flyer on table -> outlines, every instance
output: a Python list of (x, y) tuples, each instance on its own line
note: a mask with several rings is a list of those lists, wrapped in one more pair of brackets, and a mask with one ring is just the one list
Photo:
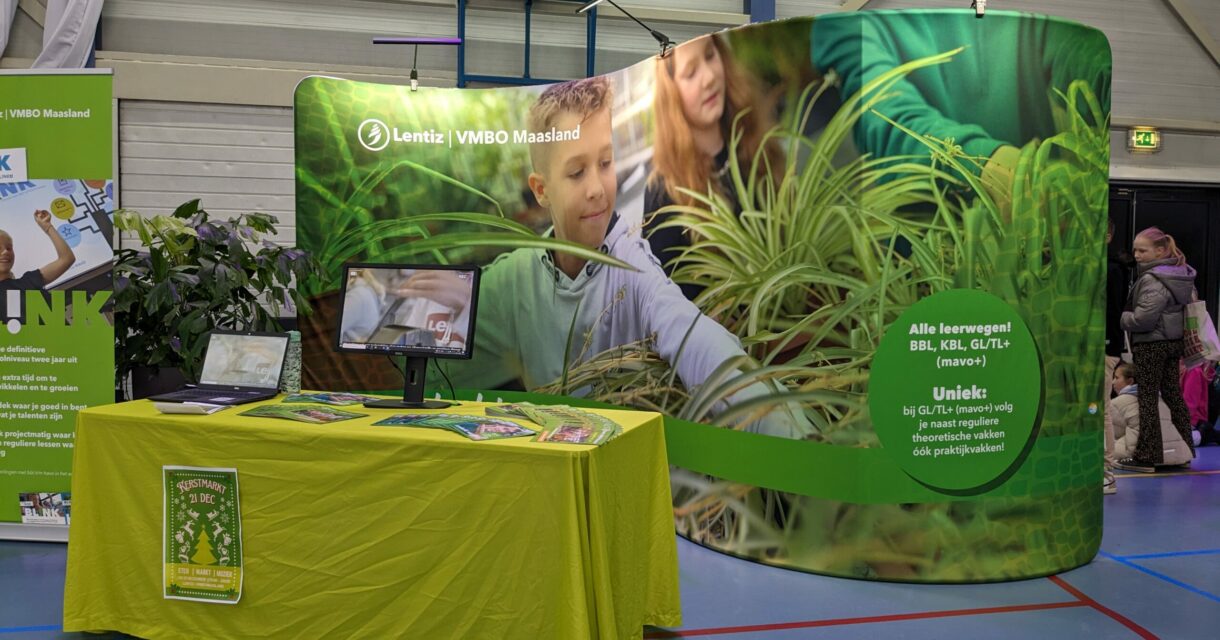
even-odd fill
[(237, 470), (233, 468), (207, 468), (180, 466), (163, 466), (164, 488), (163, 531), (164, 598), (233, 604), (241, 599), (243, 575), (241, 528)]

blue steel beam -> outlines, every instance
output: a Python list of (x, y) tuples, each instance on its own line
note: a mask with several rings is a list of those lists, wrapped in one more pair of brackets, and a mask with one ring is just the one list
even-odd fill
[[(496, 83), (510, 85), (531, 85), (551, 83), (559, 81), (534, 78), (530, 76), (531, 18), (533, 0), (525, 0), (524, 70), (522, 77), (467, 74), (465, 64), (465, 48), (467, 43), (465, 32), (467, 0), (457, 0), (457, 27), (459, 40), (457, 58), (457, 86), (462, 89), (470, 82)], [(586, 12), (586, 30), (587, 40), (586, 63), (586, 76), (593, 76), (595, 64), (596, 23), (596, 8)], [(775, 0), (766, 0), (773, 3)]]
[(776, 7), (775, 0), (743, 0), (743, 13), (749, 14), (751, 23), (770, 21), (776, 19)]
[(457, 25), (458, 37), (461, 42), (458, 46), (457, 55), (457, 84), (458, 88), (464, 88), (466, 85), (465, 60), (465, 49), (466, 45), (465, 30), (466, 6), (466, 0), (457, 0)]

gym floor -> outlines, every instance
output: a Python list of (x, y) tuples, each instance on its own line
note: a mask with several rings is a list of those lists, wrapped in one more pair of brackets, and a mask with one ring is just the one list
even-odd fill
[[(745, 562), (678, 540), (684, 626), (676, 629), (644, 629), (645, 639), (695, 637), (773, 640), (809, 638), (1005, 638), (1151, 638), (1220, 638), (1220, 447), (1201, 448), (1190, 470), (1154, 474), (1120, 473), (1117, 494), (1105, 497), (1105, 526), (1101, 552), (1091, 564), (1056, 576), (1001, 584), (936, 586), (868, 582), (811, 575)], [(63, 544), (0, 542), (0, 640), (123, 637), (62, 633), (61, 626), (66, 549)]]

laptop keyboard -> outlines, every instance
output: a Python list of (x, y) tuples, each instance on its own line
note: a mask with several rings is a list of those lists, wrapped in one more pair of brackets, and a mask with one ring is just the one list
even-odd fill
[(247, 397), (255, 394), (251, 392), (235, 391), (227, 391), (205, 390), (199, 389), (197, 390), (183, 390), (167, 394), (175, 400), (183, 402), (204, 401), (220, 397)]

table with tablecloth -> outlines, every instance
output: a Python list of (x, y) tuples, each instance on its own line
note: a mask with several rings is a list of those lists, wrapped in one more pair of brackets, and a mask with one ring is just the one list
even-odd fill
[[(349, 408), (369, 417), (322, 425), (238, 415), (251, 404), (208, 415), (166, 415), (145, 400), (82, 410), (78, 417), (72, 485), (73, 506), (64, 603), (64, 631), (113, 630), (151, 638), (251, 637), (292, 638), (639, 638), (643, 625), (680, 625), (676, 551), (662, 421), (656, 413), (597, 410), (625, 427), (621, 436), (599, 447), (531, 442), (528, 438), (476, 442), (440, 429), (372, 426), (395, 410)], [(232, 605), (163, 599), (163, 465), (238, 469), (244, 583), (240, 602)], [(486, 405), (470, 402), (443, 412), (482, 415)]]

